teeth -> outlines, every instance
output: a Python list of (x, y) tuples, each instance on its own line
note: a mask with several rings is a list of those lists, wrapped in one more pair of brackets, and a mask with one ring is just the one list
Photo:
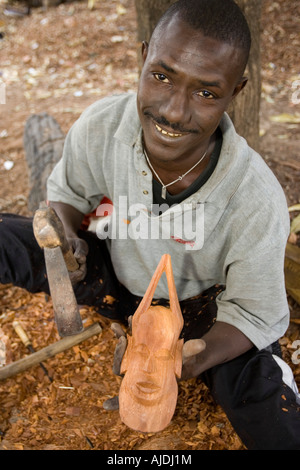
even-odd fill
[(161, 128), (156, 123), (155, 125), (157, 130), (163, 134), (164, 135), (166, 135), (170, 137), (178, 137), (182, 136), (182, 134), (170, 133), (166, 131)]

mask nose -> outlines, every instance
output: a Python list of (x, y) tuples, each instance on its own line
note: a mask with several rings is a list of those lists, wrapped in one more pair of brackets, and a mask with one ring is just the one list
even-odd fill
[(149, 374), (153, 373), (157, 370), (156, 369), (155, 359), (152, 354), (149, 354), (145, 360), (144, 362), (143, 369), (143, 370)]

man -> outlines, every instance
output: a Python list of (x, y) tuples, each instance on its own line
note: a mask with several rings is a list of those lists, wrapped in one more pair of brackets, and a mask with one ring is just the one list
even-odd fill
[[(144, 43), (142, 51), (144, 63), (137, 95), (131, 94), (106, 98), (88, 108), (74, 125), (67, 136), (63, 155), (48, 181), (48, 199), (61, 218), (81, 266), (74, 279), (78, 302), (93, 304), (102, 314), (122, 320), (133, 314), (163, 253), (171, 254), (176, 286), (185, 321), (183, 339), (203, 338), (205, 349), (184, 362), (182, 378), (202, 376), (248, 449), (300, 449), (300, 418), (297, 392), (283, 380), (282, 368), (286, 366), (273, 351), (288, 326), (289, 316), (284, 283), (283, 264), (286, 240), (289, 232), (289, 220), (284, 194), (276, 179), (263, 161), (235, 131), (226, 111), (230, 103), (247, 83), (244, 73), (250, 47), (250, 33), (243, 15), (232, 0), (181, 0), (170, 7), (158, 24), (149, 44)], [(35, 244), (30, 221), (2, 215), (1, 234), (1, 283), (13, 282), (34, 292), (48, 289), (42, 257)], [(80, 230), (84, 215), (96, 209), (103, 196), (112, 202), (109, 228), (98, 230), (98, 237)], [(163, 302), (168, 296), (166, 285), (158, 285), (155, 296)], [(107, 293), (116, 299), (110, 308), (104, 301)]]

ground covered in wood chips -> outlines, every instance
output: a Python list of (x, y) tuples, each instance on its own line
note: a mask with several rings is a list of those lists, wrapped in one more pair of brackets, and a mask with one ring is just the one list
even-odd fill
[[(65, 3), (45, 11), (41, 8), (34, 9), (31, 15), (20, 18), (4, 15), (5, 1), (0, 0), (0, 47), (1, 51), (0, 78), (6, 85), (6, 104), (0, 104), (0, 211), (27, 214), (28, 178), (23, 146), (23, 134), (25, 122), (31, 114), (45, 111), (53, 115), (65, 133), (87, 105), (108, 94), (135, 90), (138, 78), (137, 65), (136, 21), (133, 0), (99, 0), (91, 12), (85, 2)], [(100, 321), (102, 333), (44, 362), (51, 380), (38, 365), (0, 383), (0, 449), (6, 450), (94, 450), (244, 450), (243, 446), (220, 407), (215, 404), (204, 384), (199, 380), (180, 382), (177, 408), (172, 422), (163, 432), (156, 434), (144, 434), (130, 430), (121, 422), (117, 411), (104, 411), (102, 402), (118, 393), (120, 378), (112, 374), (113, 354), (116, 342), (108, 320), (96, 314), (91, 307), (80, 309), (85, 327)], [(299, 55), (299, 0), (264, 0), (263, 5), (262, 36), (262, 64), (261, 153), (283, 185), (289, 204), (300, 203), (299, 115), (300, 82)], [(35, 349), (40, 349), (59, 340), (53, 317), (52, 300), (41, 294), (33, 295), (13, 286), (0, 286), (0, 338), (7, 346), (6, 360), (16, 361), (29, 353), (13, 329), (12, 322), (19, 319), (29, 336)], [(297, 383), (300, 387), (300, 366), (292, 362), (293, 342), (300, 339), (299, 306), (290, 299), (292, 318), (289, 330), (281, 341), (284, 357), (293, 369)]]

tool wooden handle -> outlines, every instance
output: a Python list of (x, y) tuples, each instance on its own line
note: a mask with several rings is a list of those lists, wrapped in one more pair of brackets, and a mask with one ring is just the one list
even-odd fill
[(53, 248), (60, 246), (69, 272), (73, 272), (79, 268), (78, 262), (77, 262), (66, 238), (63, 224), (53, 208), (44, 204), (41, 204), (40, 208), (35, 212), (33, 220), (33, 229), (36, 240), (41, 248)]
[(102, 332), (102, 329), (99, 323), (95, 323), (87, 328), (79, 334), (71, 336), (66, 337), (30, 355), (4, 367), (0, 368), (0, 380), (4, 380), (26, 370), (31, 367), (40, 363), (78, 344), (94, 335), (96, 335)]

